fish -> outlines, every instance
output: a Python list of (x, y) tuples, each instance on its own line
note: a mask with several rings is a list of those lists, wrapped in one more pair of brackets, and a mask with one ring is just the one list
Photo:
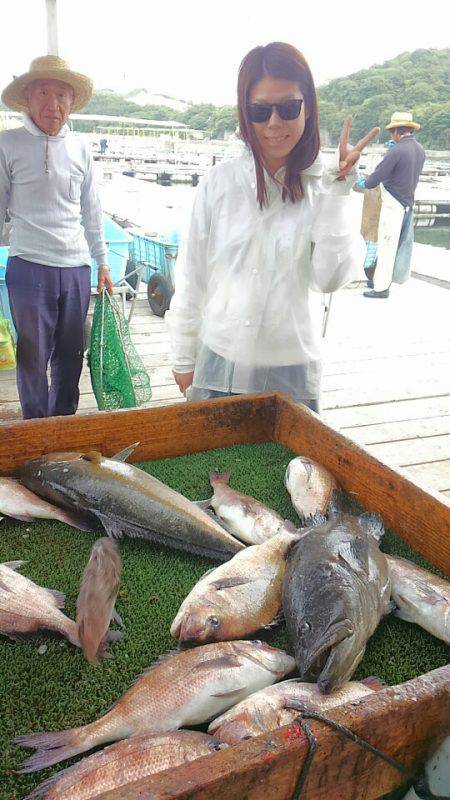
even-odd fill
[(94, 516), (101, 522), (108, 536), (116, 538), (124, 534), (200, 554), (222, 561), (226, 560), (243, 548), (243, 544), (235, 539), (204, 511), (186, 498), (146, 472), (120, 460), (106, 458), (96, 451), (86, 453), (72, 452), (51, 453), (26, 462), (20, 469), (20, 478), (28, 488), (47, 499)]
[(341, 490), (334, 476), (324, 467), (318, 463), (304, 456), (298, 456), (290, 461), (287, 467), (284, 480), (285, 486), (291, 497), (292, 503), (298, 515), (303, 522), (318, 514), (326, 514), (328, 508), (332, 499), (333, 495), (338, 496)]
[(44, 519), (55, 519), (84, 531), (92, 531), (92, 525), (85, 519), (78, 515), (56, 507), (35, 494), (14, 478), (0, 477), (0, 512), (20, 521), (32, 522), (35, 518)]
[(102, 750), (55, 774), (36, 787), (25, 799), (44, 798), (44, 800), (87, 800), (116, 789), (130, 785), (130, 792), (138, 780), (191, 761), (226, 747), (207, 734), (191, 731), (180, 731), (155, 735), (141, 735), (110, 745)]
[(332, 708), (359, 700), (383, 688), (385, 684), (377, 678), (368, 678), (358, 682), (344, 683), (342, 687), (331, 695), (322, 694), (316, 684), (301, 682), (295, 679), (286, 680), (254, 693), (211, 722), (207, 731), (221, 742), (230, 744), (255, 737), (291, 723), (298, 717), (299, 711), (289, 706), (292, 701), (310, 710), (323, 713)]
[(49, 766), (103, 744), (145, 733), (152, 734), (174, 731), (180, 728), (204, 723), (221, 713), (253, 692), (279, 680), (295, 668), (295, 660), (284, 651), (271, 647), (260, 641), (235, 641), (209, 644), (175, 653), (159, 659), (152, 667), (141, 675), (105, 715), (87, 725), (63, 731), (26, 734), (16, 737), (15, 743), (37, 751), (22, 764), (21, 771), (27, 773)]
[(406, 621), (418, 624), (434, 636), (450, 645), (450, 583), (444, 579), (428, 571), (405, 559), (399, 557), (387, 556), (392, 588), (392, 599), (395, 604), (394, 615)]
[(225, 470), (222, 474), (212, 471), (209, 476), (210, 483), (214, 491), (213, 495), (209, 500), (199, 503), (204, 507), (211, 506), (219, 518), (233, 535), (246, 544), (260, 544), (283, 531), (295, 533), (296, 529), (292, 522), (283, 519), (280, 515), (257, 500), (233, 489), (228, 484), (231, 474), (231, 470)]
[(20, 641), (23, 635), (32, 634), (43, 628), (60, 633), (76, 646), (79, 646), (78, 631), (75, 622), (62, 613), (60, 609), (64, 607), (65, 595), (57, 590), (41, 587), (17, 571), (26, 562), (20, 561), (0, 563), (0, 632), (13, 640)]
[(120, 639), (122, 635), (119, 631), (109, 631), (109, 626), (112, 618), (121, 624), (121, 619), (115, 611), (115, 603), (120, 584), (121, 562), (116, 541), (103, 537), (94, 543), (89, 560), (84, 572), (81, 586), (77, 601), (77, 615), (76, 619), (80, 643), (86, 658), (93, 666), (98, 666), (100, 657), (110, 657), (107, 648), (107, 641)]
[(298, 535), (282, 532), (262, 544), (249, 546), (224, 564), (204, 574), (182, 603), (170, 629), (171, 635), (183, 642), (203, 643), (243, 638), (264, 627), (269, 627), (278, 616), (281, 608), (281, 589), (288, 551), (298, 539)]
[(347, 514), (335, 514), (319, 526), (311, 528), (301, 537), (290, 553), (282, 588), (282, 605), (301, 680), (317, 682), (321, 692), (329, 693), (338, 689), (349, 680), (364, 654), (366, 643), (375, 630), (381, 618), (392, 610), (390, 598), (391, 589), (387, 559), (379, 548), (379, 541), (383, 533), (383, 523), (377, 515), (364, 513), (358, 517)]

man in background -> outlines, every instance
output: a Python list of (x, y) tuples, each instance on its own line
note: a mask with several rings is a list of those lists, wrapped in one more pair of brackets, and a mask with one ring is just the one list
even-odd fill
[(424, 148), (414, 139), (413, 131), (421, 128), (419, 124), (413, 121), (412, 114), (407, 112), (395, 112), (386, 128), (391, 131), (391, 137), (395, 144), (389, 151), (370, 176), (360, 178), (355, 185), (361, 189), (373, 189), (381, 184), (381, 198), (382, 202), (378, 232), (377, 263), (373, 278), (373, 289), (363, 293), (365, 297), (383, 299), (389, 298), (389, 289), (392, 282), (402, 283), (409, 279), (413, 240), (413, 208), (415, 192), (425, 158)]
[[(9, 109), (23, 111), (23, 127), (0, 132), (0, 231), (3, 226), (7, 209), (11, 220), (10, 247), (6, 279), (12, 315), (17, 332), (17, 385), (24, 419), (76, 413), (79, 397), (78, 385), (83, 362), (84, 342), (84, 326), (90, 299), (90, 257), (98, 263), (98, 289), (112, 291), (103, 226), (102, 212), (95, 184), (89, 145), (71, 133), (67, 124), (69, 114), (82, 108), (91, 98), (93, 87), (90, 78), (72, 71), (58, 56), (49, 55), (34, 59), (28, 72), (14, 79), (3, 92), (2, 101)], [(51, 385), (49, 390), (47, 378), (47, 367), (50, 361)]]

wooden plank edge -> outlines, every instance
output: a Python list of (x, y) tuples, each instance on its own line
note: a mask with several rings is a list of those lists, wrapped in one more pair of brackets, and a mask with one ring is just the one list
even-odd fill
[[(121, 788), (101, 794), (97, 800), (212, 800), (291, 800), (298, 777), (308, 752), (308, 744), (296, 723), (189, 763), (140, 780)], [(359, 702), (328, 711), (328, 718), (344, 725), (408, 769), (415, 770), (423, 761), (430, 750), (437, 746), (450, 731), (450, 666), (438, 669), (400, 685), (381, 690)], [(402, 784), (405, 778), (390, 765), (335, 732), (322, 722), (309, 722), (318, 746), (301, 796), (302, 800), (372, 800)]]
[[(213, 399), (208, 401), (169, 405), (156, 408), (122, 410), (78, 415), (6, 422), (0, 427), (0, 474), (6, 475), (13, 474), (24, 461), (46, 453), (68, 450), (98, 450), (108, 457), (134, 442), (142, 442), (134, 452), (131, 461), (148, 460), (178, 456), (238, 444), (260, 443), (273, 440), (276, 411), (276, 397), (273, 393)], [(178, 434), (173, 436), (175, 426)]]

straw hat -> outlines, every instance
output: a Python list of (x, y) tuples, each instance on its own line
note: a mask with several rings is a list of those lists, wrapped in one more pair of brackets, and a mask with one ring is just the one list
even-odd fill
[(421, 125), (413, 121), (413, 117), (412, 113), (408, 112), (399, 112), (397, 111), (392, 114), (390, 123), (384, 128), (387, 130), (399, 127), (409, 127), (413, 129), (420, 129)]
[(16, 111), (27, 111), (28, 107), (24, 91), (31, 82), (38, 79), (54, 79), (62, 81), (70, 85), (74, 91), (74, 99), (72, 111), (76, 111), (82, 108), (92, 96), (93, 86), (91, 79), (84, 75), (70, 70), (66, 62), (62, 59), (55, 55), (47, 55), (36, 58), (31, 62), (29, 72), (15, 78), (4, 90), (1, 96), (2, 102), (9, 108)]

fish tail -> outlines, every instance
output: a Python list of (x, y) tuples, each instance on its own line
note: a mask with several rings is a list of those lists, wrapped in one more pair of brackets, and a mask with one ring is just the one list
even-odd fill
[(95, 746), (95, 740), (92, 741), (93, 737), (85, 737), (84, 731), (91, 726), (85, 726), (62, 731), (28, 734), (16, 737), (13, 742), (25, 748), (35, 748), (36, 752), (24, 761), (20, 769), (20, 773), (30, 773), (45, 768), (90, 749)]
[(209, 474), (209, 478), (211, 485), (217, 483), (228, 484), (231, 476), (231, 469), (226, 469), (223, 473), (219, 474), (219, 473), (215, 471), (211, 471)]

